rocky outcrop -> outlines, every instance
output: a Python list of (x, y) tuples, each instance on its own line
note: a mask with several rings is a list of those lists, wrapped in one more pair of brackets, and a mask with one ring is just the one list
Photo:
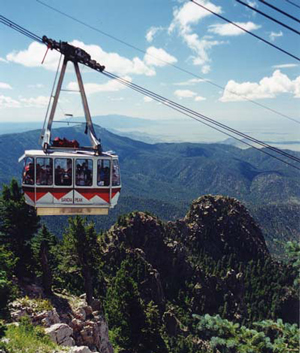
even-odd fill
[(58, 323), (53, 325), (48, 328), (45, 329), (45, 333), (50, 337), (53, 342), (59, 345), (66, 346), (75, 346), (75, 342), (72, 336), (73, 332), (72, 328), (66, 324), (62, 323)]
[(92, 353), (92, 352), (89, 348), (84, 346), (79, 346), (81, 347), (74, 347), (69, 350), (68, 353)]
[[(122, 261), (131, 257), (135, 264), (140, 263), (143, 269), (143, 276), (135, 280), (139, 283), (139, 290), (145, 303), (151, 300), (159, 307), (161, 313), (166, 311), (166, 298), (177, 300), (180, 291), (185, 290), (190, 292), (190, 301), (194, 312), (202, 313), (206, 312), (212, 314), (217, 312), (226, 294), (227, 310), (233, 318), (240, 319), (246, 311), (246, 305), (244, 299), (244, 281), (243, 274), (230, 271), (222, 278), (207, 272), (191, 260), (191, 258), (198, 258), (201, 252), (217, 262), (223, 258), (233, 257), (235, 263), (268, 258), (269, 254), (261, 230), (243, 205), (235, 199), (227, 197), (207, 195), (199, 198), (193, 202), (185, 218), (178, 221), (165, 224), (154, 216), (143, 212), (134, 212), (121, 217), (117, 223), (106, 233), (103, 242), (105, 262), (111, 268), (120, 268)], [(188, 282), (190, 289), (185, 288)]]
[[(29, 297), (25, 297), (17, 300), (9, 304), (10, 314), (13, 321), (19, 321), (21, 317), (27, 316), (31, 318), (32, 323), (40, 325), (44, 327), (49, 327), (55, 324), (60, 323), (60, 318), (55, 307), (51, 306), (45, 299), (44, 301), (39, 299), (30, 299)], [(49, 306), (49, 308), (45, 308), (45, 306)]]
[(183, 220), (175, 223), (169, 223), (170, 230), (175, 238), (180, 238), (185, 245), (194, 252), (204, 251), (216, 260), (220, 259), (225, 255), (230, 255), (234, 256), (236, 261), (245, 262), (269, 256), (268, 250), (264, 238), (260, 229), (245, 207), (240, 202), (233, 198), (221, 196), (206, 195), (199, 198), (193, 202), (188, 213)]
[[(18, 321), (25, 315), (29, 317), (34, 325), (39, 325), (45, 327), (45, 331), (49, 336), (53, 342), (59, 345), (73, 347), (68, 353), (88, 353), (92, 352), (109, 353), (113, 353), (113, 349), (109, 341), (108, 332), (108, 327), (102, 312), (100, 301), (94, 299), (91, 306), (87, 305), (84, 294), (81, 298), (73, 297), (61, 297), (57, 296), (52, 298), (53, 307), (48, 310), (39, 310), (40, 307), (45, 306), (45, 301), (38, 299), (21, 298), (15, 301), (10, 304), (10, 313), (13, 320)], [(50, 306), (49, 302), (47, 305)]]

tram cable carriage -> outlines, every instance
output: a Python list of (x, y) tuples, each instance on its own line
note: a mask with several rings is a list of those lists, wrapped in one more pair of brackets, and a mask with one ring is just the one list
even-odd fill
[[(59, 50), (64, 57), (49, 117), (45, 116), (48, 124), (41, 134), (42, 150), (27, 150), (19, 160), (24, 160), (24, 165), (22, 175), (22, 187), (24, 192), (26, 203), (36, 208), (38, 215), (75, 215), (79, 214), (92, 215), (107, 215), (109, 210), (117, 204), (121, 189), (120, 171), (117, 155), (112, 152), (103, 152), (100, 140), (97, 139), (90, 114), (78, 63), (82, 63), (98, 71), (103, 71), (104, 67), (92, 60), (89, 54), (79, 48), (74, 47), (65, 42), (56, 42), (44, 36), (43, 40), (49, 48)], [(85, 114), (87, 130), (92, 144), (92, 147), (80, 147), (77, 141), (57, 138), (51, 141), (51, 129), (66, 68), (69, 61), (73, 61)]]

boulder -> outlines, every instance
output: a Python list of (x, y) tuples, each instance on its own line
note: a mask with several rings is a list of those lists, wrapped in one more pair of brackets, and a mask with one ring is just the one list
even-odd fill
[(93, 310), (91, 306), (87, 305), (88, 306), (84, 306), (83, 309), (85, 312), (86, 316), (88, 316), (92, 315)]
[(84, 308), (80, 307), (75, 310), (77, 311), (74, 311), (74, 316), (78, 319), (84, 321), (86, 320), (86, 310), (85, 312)]
[(55, 324), (50, 327), (45, 329), (46, 334), (49, 336), (54, 343), (64, 346), (72, 346), (76, 345), (74, 340), (71, 336), (73, 333), (73, 329), (69, 326), (67, 324), (61, 323), (57, 323), (59, 324)]
[(92, 353), (92, 352), (88, 347), (84, 346), (80, 346), (76, 347), (72, 347), (68, 352), (69, 353)]

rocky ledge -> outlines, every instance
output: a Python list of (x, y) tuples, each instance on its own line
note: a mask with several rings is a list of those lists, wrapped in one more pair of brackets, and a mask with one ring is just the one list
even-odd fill
[(18, 322), (22, 317), (27, 316), (34, 325), (38, 325), (44, 327), (46, 332), (54, 343), (66, 347), (70, 347), (69, 350), (62, 350), (66, 353), (89, 353), (93, 352), (106, 353), (113, 353), (113, 349), (109, 341), (108, 334), (108, 327), (101, 309), (101, 305), (99, 300), (94, 299), (91, 305), (87, 305), (84, 294), (80, 297), (68, 297), (60, 295), (56, 295), (49, 300), (24, 297), (16, 300), (9, 305), (11, 317), (14, 322)]

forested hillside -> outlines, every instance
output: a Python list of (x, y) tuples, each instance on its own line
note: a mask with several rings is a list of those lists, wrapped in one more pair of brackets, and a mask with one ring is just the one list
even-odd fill
[[(273, 240), (296, 240), (300, 235), (298, 215), (300, 211), (299, 203), (300, 197), (300, 173), (293, 169), (253, 149), (242, 150), (232, 146), (216, 144), (194, 144), (190, 143), (170, 144), (159, 144), (151, 145), (113, 134), (102, 128), (96, 127), (97, 133), (101, 138), (105, 150), (114, 150), (120, 157), (121, 170), (123, 187), (122, 194), (118, 207), (107, 216), (95, 220), (97, 229), (108, 229), (117, 219), (119, 215), (136, 210), (152, 212), (164, 220), (173, 220), (184, 216), (190, 203), (200, 195), (211, 194), (235, 197), (245, 203), (255, 218), (261, 225), (269, 247), (273, 253), (280, 253), (283, 249)], [(17, 161), (26, 149), (40, 149), (38, 142), (39, 130), (24, 133), (4, 135), (0, 136), (0, 144), (5, 152), (0, 155), (0, 183), (8, 183), (13, 176), (19, 180), (20, 176), (21, 166)], [(83, 137), (84, 126), (80, 125), (73, 127), (61, 128), (53, 131), (53, 136), (64, 136), (71, 139), (76, 138), (85, 146), (89, 141)], [(60, 232), (62, 236), (65, 218), (58, 219), (49, 217), (44, 220), (51, 229), (56, 231), (56, 224), (60, 224)]]
[[(278, 262), (272, 259), (259, 226), (240, 202), (232, 198), (219, 196), (202, 196), (193, 202), (184, 218), (165, 223), (155, 216), (144, 212), (134, 212), (121, 216), (109, 231), (97, 233), (93, 224), (79, 217), (69, 218), (62, 239), (53, 234), (44, 226), (40, 228), (39, 220), (33, 209), (26, 205), (17, 183), (13, 181), (9, 187), (5, 187), (0, 198), (1, 284), (1, 314), (5, 321), (0, 333), (7, 338), (0, 346), (6, 352), (11, 353), (24, 351), (26, 344), (38, 346), (43, 343), (43, 352), (51, 352), (55, 348), (42, 329), (37, 330), (30, 324), (46, 327), (46, 332), (50, 332), (55, 325), (64, 325), (69, 328), (68, 342), (102, 352), (113, 352), (158, 353), (230, 352), (235, 353), (297, 351), (299, 331), (297, 327), (299, 307), (298, 291), (299, 287), (299, 248), (298, 244), (288, 243), (287, 261)], [(73, 311), (74, 301), (80, 302), (85, 298), (85, 306)], [(19, 326), (5, 326), (13, 319), (21, 322)], [(105, 319), (109, 328), (109, 341), (104, 329)], [(23, 337), (22, 346), (18, 346), (16, 337)], [(13, 299), (24, 296), (8, 305)]]

